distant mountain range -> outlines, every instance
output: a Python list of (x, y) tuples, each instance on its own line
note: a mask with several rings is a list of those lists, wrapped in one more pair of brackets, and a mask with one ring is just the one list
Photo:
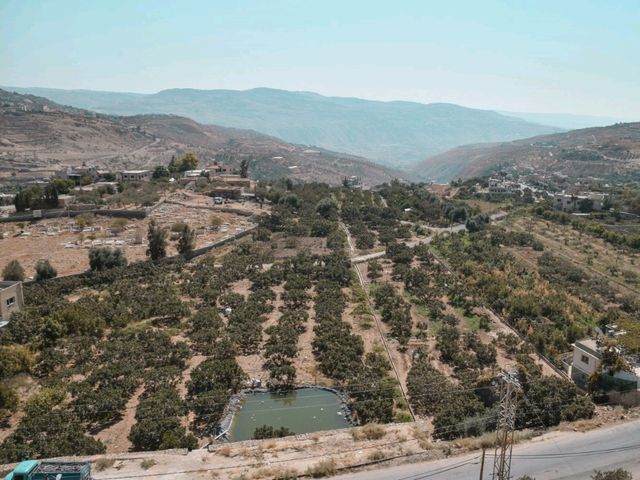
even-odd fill
[(427, 157), (443, 152), (460, 145), (483, 142), (498, 142), (557, 132), (558, 128), (543, 125), (491, 111), (474, 109), (443, 103), (426, 104), (399, 101), (387, 102), (373, 101), (354, 98), (328, 97), (313, 93), (259, 88), (245, 91), (176, 89), (166, 90), (153, 94), (144, 94), (36, 88), (4, 87), (19, 93), (40, 95), (62, 104), (113, 115), (172, 114), (190, 118), (200, 123), (253, 130), (297, 144), (310, 145), (361, 156), (385, 165), (406, 167)]
[(563, 130), (569, 130), (607, 126), (617, 123), (629, 123), (635, 121), (640, 120), (640, 116), (634, 119), (628, 118), (609, 117), (573, 114), (553, 113), (510, 112), (504, 111), (498, 111), (498, 113), (519, 118), (530, 122), (547, 125), (559, 128)]
[(57, 169), (63, 164), (71, 165), (83, 163), (108, 169), (151, 167), (160, 164), (168, 164), (172, 156), (178, 156), (190, 151), (209, 164), (216, 159), (233, 164), (244, 158), (251, 159), (250, 170), (252, 176), (262, 179), (289, 177), (308, 181), (313, 180), (339, 184), (345, 176), (358, 175), (366, 184), (374, 185), (388, 181), (399, 176), (397, 172), (355, 156), (290, 144), (279, 139), (252, 131), (200, 124), (190, 119), (173, 115), (147, 115), (121, 116), (97, 114), (88, 110), (60, 105), (48, 99), (32, 95), (24, 95), (0, 90), (0, 177), (18, 171)]
[(425, 174), (439, 181), (446, 181), (452, 178), (469, 178), (475, 176), (489, 174), (499, 168), (514, 168), (523, 173), (552, 174), (566, 175), (574, 179), (583, 178), (622, 179), (640, 179), (640, 122), (633, 123), (621, 123), (609, 126), (574, 130), (567, 132), (524, 139), (498, 144), (480, 144), (457, 147), (447, 152), (428, 158), (414, 167), (416, 173)]

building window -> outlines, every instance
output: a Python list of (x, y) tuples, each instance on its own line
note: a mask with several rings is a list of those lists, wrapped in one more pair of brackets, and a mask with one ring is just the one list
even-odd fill
[(8, 307), (14, 305), (16, 300), (16, 299), (15, 295), (14, 297), (11, 297), (6, 300), (6, 306)]
[(589, 357), (585, 355), (582, 355), (581, 357), (581, 361), (585, 364), (589, 364)]

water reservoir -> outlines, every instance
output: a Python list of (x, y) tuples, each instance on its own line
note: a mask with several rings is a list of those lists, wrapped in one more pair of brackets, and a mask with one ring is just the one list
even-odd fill
[(275, 428), (285, 427), (297, 434), (308, 433), (317, 431), (344, 428), (350, 426), (347, 413), (343, 408), (342, 402), (339, 396), (331, 391), (318, 388), (305, 388), (282, 393), (268, 392), (247, 394), (236, 413), (228, 436), (231, 441), (238, 441), (251, 439), (256, 428), (267, 424)]

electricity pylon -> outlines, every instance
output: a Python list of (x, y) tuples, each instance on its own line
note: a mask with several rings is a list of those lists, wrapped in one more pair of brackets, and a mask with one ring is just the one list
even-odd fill
[(500, 407), (496, 446), (494, 458), (493, 480), (510, 480), (511, 457), (512, 453), (517, 403), (517, 395), (521, 387), (514, 373), (507, 372), (503, 372), (499, 375), (500, 387)]

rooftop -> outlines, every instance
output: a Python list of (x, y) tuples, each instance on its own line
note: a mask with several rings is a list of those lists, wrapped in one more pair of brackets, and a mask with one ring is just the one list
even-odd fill
[(22, 283), (19, 281), (0, 281), (0, 290), (2, 290), (14, 285)]
[(593, 339), (584, 339), (576, 341), (574, 345), (578, 348), (588, 352), (596, 356), (600, 357), (600, 347), (597, 341)]

